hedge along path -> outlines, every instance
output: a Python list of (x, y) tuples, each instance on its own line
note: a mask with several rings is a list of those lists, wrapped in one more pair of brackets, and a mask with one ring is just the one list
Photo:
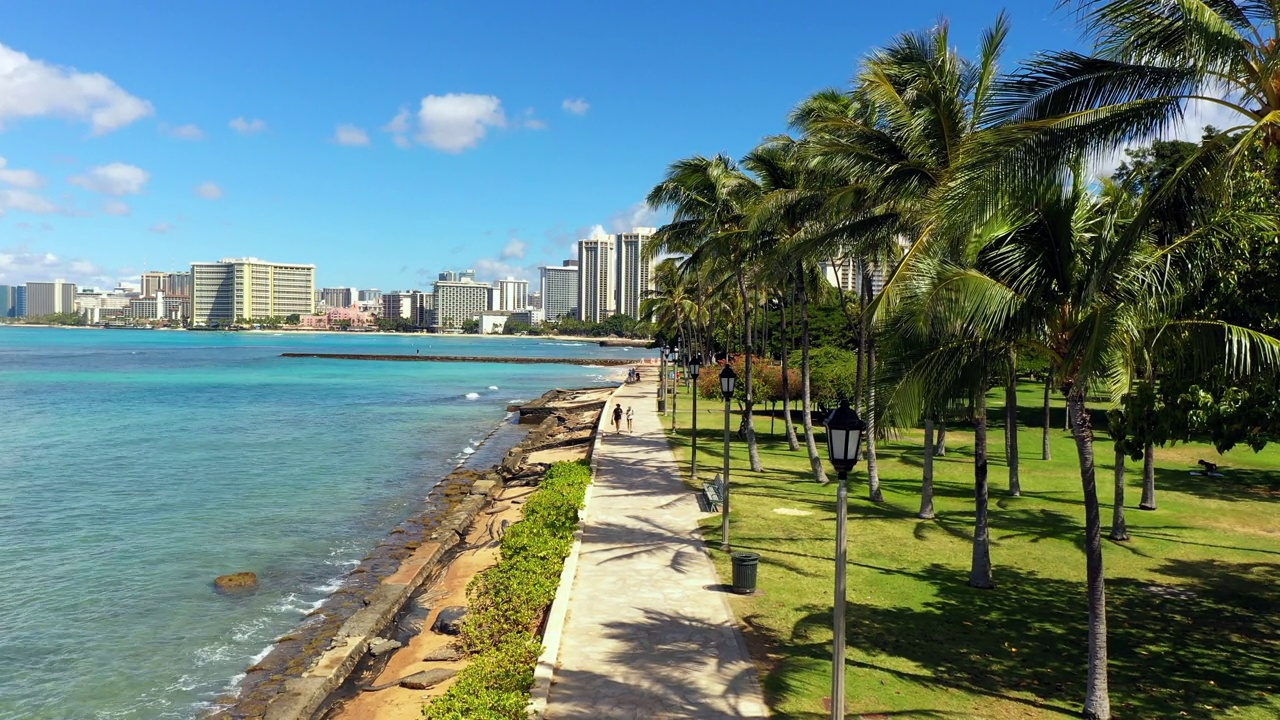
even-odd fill
[(545, 716), (548, 720), (644, 718), (697, 718), (705, 720), (767, 716), (756, 673), (697, 525), (701, 515), (693, 492), (683, 481), (655, 410), (656, 379), (650, 375), (638, 383), (621, 387), (613, 400), (635, 410), (633, 434), (606, 432), (596, 456), (598, 471), (592, 490), (569, 607)]
[(574, 461), (553, 464), (524, 508), (522, 520), (509, 528), (501, 539), (501, 561), (478, 575), (467, 589), (469, 614), (463, 622), (459, 645), (471, 655), (470, 662), (458, 675), (453, 685), (424, 708), (423, 715), (429, 720), (459, 720), (475, 718), (501, 718), (524, 720), (534, 677), (534, 663), (542, 647), (535, 634), (544, 613), (556, 594), (561, 565), (568, 554), (591, 474), (586, 465)]

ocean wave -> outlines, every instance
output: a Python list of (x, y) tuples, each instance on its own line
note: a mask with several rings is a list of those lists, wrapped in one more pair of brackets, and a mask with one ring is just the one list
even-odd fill
[[(289, 593), (279, 602), (271, 607), (274, 610), (281, 613), (290, 612), (294, 612), (300, 614), (305, 615), (319, 608), (324, 603), (323, 599), (310, 602), (305, 601), (295, 593)], [(248, 639), (247, 635), (244, 639)]]
[(473, 392), (465, 394), (464, 398), (472, 400), (477, 399), (480, 397), (479, 393)]
[(467, 447), (462, 450), (462, 454), (470, 455), (474, 453), (475, 449), (471, 447)]
[(500, 390), (499, 386), (494, 385), (490, 385), (487, 389), (492, 390)]

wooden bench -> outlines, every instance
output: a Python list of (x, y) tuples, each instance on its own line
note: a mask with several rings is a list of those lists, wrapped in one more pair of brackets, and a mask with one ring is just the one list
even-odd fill
[(713, 481), (703, 484), (703, 491), (709, 505), (713, 511), (719, 511), (723, 500), (723, 481), (718, 473)]

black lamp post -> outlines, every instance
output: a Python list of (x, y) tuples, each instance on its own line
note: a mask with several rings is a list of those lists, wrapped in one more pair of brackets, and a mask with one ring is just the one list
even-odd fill
[(696, 353), (688, 360), (689, 373), (693, 381), (693, 398), (692, 435), (691, 468), (691, 478), (696, 479), (697, 475), (697, 403), (699, 391), (698, 386), (698, 380), (700, 373), (701, 361)]
[(831, 413), (824, 423), (826, 430), (829, 458), (838, 474), (836, 567), (833, 618), (833, 667), (831, 707), (831, 720), (844, 720), (845, 680), (847, 529), (847, 475), (860, 460), (862, 439), (866, 424), (850, 406), (847, 399), (842, 399), (838, 408)]
[(667, 351), (666, 346), (659, 346), (660, 371), (659, 378), (658, 411), (661, 415), (666, 413), (667, 393), (666, 365)]
[(730, 495), (729, 488), (730, 466), (730, 402), (734, 394), (737, 376), (727, 361), (719, 377), (721, 389), (724, 400), (724, 464), (721, 488), (722, 522), (722, 544), (721, 549), (726, 552), (730, 550), (729, 535), (729, 511)]
[(672, 415), (672, 427), (673, 433), (676, 429), (677, 417), (677, 399), (678, 389), (676, 381), (678, 377), (678, 366), (677, 362), (679, 349), (674, 344), (669, 347), (668, 361), (671, 367), (670, 374), (671, 409)]

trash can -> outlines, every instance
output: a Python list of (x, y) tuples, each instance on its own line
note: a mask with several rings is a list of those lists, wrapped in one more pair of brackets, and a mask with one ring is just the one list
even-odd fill
[(658, 407), (658, 411), (661, 415), (666, 413), (666, 398), (660, 396), (657, 401)]
[(757, 572), (760, 554), (752, 552), (735, 552), (731, 554), (733, 570), (732, 588), (735, 593), (742, 594), (750, 594), (756, 592)]

